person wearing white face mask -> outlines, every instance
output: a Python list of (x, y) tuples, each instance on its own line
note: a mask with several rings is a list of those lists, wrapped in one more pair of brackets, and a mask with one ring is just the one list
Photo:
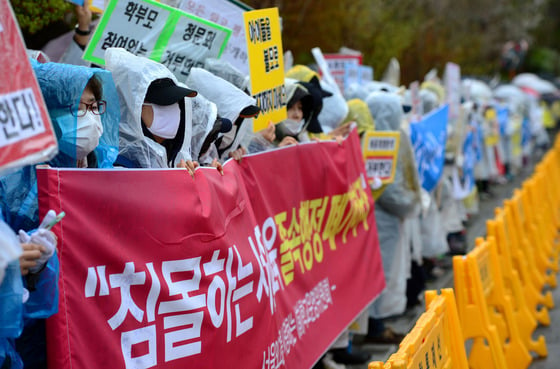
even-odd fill
[(298, 144), (298, 142), (308, 140), (306, 129), (314, 112), (313, 98), (307, 89), (297, 81), (293, 79), (286, 78), (285, 84), (287, 99), (287, 119), (275, 125), (271, 122), (267, 128), (259, 132), (255, 133), (248, 144), (248, 152), (253, 153), (275, 148)]
[(77, 117), (77, 121), (75, 134), (77, 167), (82, 168), (88, 167), (88, 162), (92, 164), (97, 162), (93, 150), (99, 145), (99, 140), (103, 133), (103, 126), (101, 120), (101, 115), (105, 113), (107, 101), (102, 100), (102, 90), (101, 83), (93, 76), (86, 86), (78, 104), (70, 107), (71, 113)]
[(311, 94), (306, 87), (294, 80), (290, 79), (286, 79), (285, 83), (287, 98), (287, 119), (276, 125), (275, 132), (275, 141), (278, 147), (296, 144), (301, 141), (308, 141), (305, 129), (308, 124), (313, 112), (313, 99)]
[[(55, 157), (44, 164), (54, 167), (74, 168), (81, 166), (100, 168), (111, 168), (118, 153), (118, 129), (119, 109), (117, 92), (110, 73), (101, 69), (54, 63), (41, 64), (32, 60), (31, 63), (49, 113), (52, 126), (57, 138), (59, 152)], [(26, 325), (17, 346), (25, 367), (46, 367), (46, 357), (44, 337), (44, 320), (58, 310), (58, 261), (55, 250), (56, 238), (46, 229), (33, 232), (39, 225), (38, 199), (38, 189), (35, 166), (26, 166), (18, 170), (0, 177), (0, 212), (6, 223), (16, 232), (21, 230), (22, 253), (20, 264), (24, 287), (29, 291), (23, 312)], [(39, 239), (44, 235), (48, 245)], [(111, 102), (106, 105), (103, 101)]]
[[(186, 108), (185, 101), (185, 97), (195, 97), (198, 92), (178, 85), (170, 78), (160, 78), (151, 82), (147, 90), (145, 98), (141, 110), (141, 122), (144, 135), (161, 145), (165, 148), (168, 165), (173, 168), (176, 158), (183, 145), (185, 137), (186, 121), (185, 112)], [(185, 160), (180, 160), (176, 166), (186, 168), (192, 171), (196, 166), (191, 160), (188, 166)]]
[(105, 54), (106, 67), (112, 74), (117, 88), (121, 110), (119, 129), (119, 155), (114, 165), (129, 168), (185, 168), (192, 174), (197, 164), (193, 159), (191, 151), (192, 123), (192, 105), (191, 98), (196, 96), (197, 92), (178, 82), (173, 73), (162, 64), (146, 58), (137, 56), (121, 48), (108, 48)]

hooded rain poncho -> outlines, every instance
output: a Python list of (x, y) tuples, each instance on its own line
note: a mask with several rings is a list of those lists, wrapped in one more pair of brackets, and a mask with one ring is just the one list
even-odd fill
[[(108, 48), (105, 55), (107, 69), (111, 71), (117, 88), (120, 105), (120, 112), (121, 118), (119, 128), (119, 155), (127, 159), (135, 166), (141, 168), (169, 168), (166, 148), (150, 138), (145, 136), (142, 129), (141, 113), (148, 87), (155, 79), (170, 78), (176, 85), (185, 86), (178, 81), (172, 72), (163, 65), (152, 60), (134, 55), (121, 48)], [(178, 164), (180, 160), (192, 160), (191, 153), (192, 123), (192, 104), (190, 98), (185, 97), (185, 114), (184, 118), (185, 124), (184, 139), (180, 150), (171, 166)]]
[(388, 185), (382, 195), (378, 198), (375, 208), (375, 214), (381, 253), (386, 282), (386, 288), (372, 306), (370, 310), (370, 315), (377, 319), (401, 313), (406, 309), (406, 280), (410, 272), (410, 237), (405, 234), (405, 220), (417, 213), (421, 202), (419, 192), (420, 187), (412, 145), (407, 134), (400, 129), (403, 113), (400, 96), (394, 94), (381, 92), (371, 93), (366, 100), (375, 123), (376, 130), (383, 131), (401, 131), (401, 136), (394, 182)]
[[(77, 117), (71, 114), (70, 107), (79, 103), (82, 94), (89, 80), (95, 75), (101, 82), (103, 90), (103, 98), (107, 103), (107, 109), (101, 116), (103, 131), (98, 145), (94, 151), (98, 168), (111, 168), (118, 154), (118, 130), (119, 110), (116, 90), (110, 73), (101, 69), (54, 63), (41, 64), (32, 60), (32, 65), (39, 83), (58, 140), (59, 152), (48, 164), (53, 167), (76, 167), (76, 137)], [(36, 228), (39, 223), (35, 166), (27, 166), (0, 178), (0, 203), (7, 223), (16, 231), (20, 229), (27, 230)]]
[(209, 100), (216, 104), (219, 116), (230, 120), (234, 126), (229, 132), (221, 134), (221, 136), (218, 140), (218, 159), (223, 160), (227, 159), (229, 153), (237, 149), (248, 132), (252, 131), (252, 118), (244, 118), (240, 116), (242, 111), (249, 106), (255, 106), (256, 100), (229, 82), (201, 68), (192, 68), (187, 81), (190, 86), (195, 89)]

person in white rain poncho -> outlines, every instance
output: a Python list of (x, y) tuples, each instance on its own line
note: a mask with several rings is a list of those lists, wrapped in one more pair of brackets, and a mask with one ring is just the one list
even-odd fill
[(410, 274), (411, 258), (410, 239), (409, 235), (410, 229), (405, 223), (418, 216), (421, 202), (419, 192), (419, 183), (412, 145), (408, 136), (400, 127), (403, 115), (401, 99), (398, 95), (384, 92), (374, 92), (368, 96), (366, 102), (375, 121), (375, 129), (381, 131), (388, 130), (401, 132), (400, 144), (394, 182), (388, 186), (376, 202), (375, 213), (383, 266), (386, 282), (386, 287), (370, 309), (370, 326), (367, 338), (371, 338), (374, 343), (376, 336), (391, 342), (398, 341), (401, 337), (390, 329), (384, 327), (380, 319), (403, 313), (406, 307), (406, 284)]
[(231, 157), (238, 160), (246, 151), (241, 145), (245, 136), (252, 131), (252, 119), (261, 111), (256, 105), (255, 99), (248, 95), (243, 91), (224, 79), (219, 77), (204, 69), (198, 68), (192, 68), (189, 74), (187, 81), (188, 85), (195, 89), (202, 95), (216, 105), (218, 116), (232, 122), (232, 129), (220, 131), (214, 143), (210, 145), (207, 151), (202, 154), (201, 160), (207, 161), (211, 158), (218, 158), (219, 161), (224, 161)]
[(112, 72), (119, 96), (121, 111), (121, 120), (119, 126), (119, 156), (115, 164), (120, 166), (136, 168), (157, 168), (180, 167), (194, 170), (190, 148), (192, 132), (192, 108), (190, 98), (196, 96), (196, 91), (187, 88), (176, 80), (175, 76), (163, 65), (143, 57), (138, 57), (120, 48), (108, 48), (105, 55), (107, 69)]

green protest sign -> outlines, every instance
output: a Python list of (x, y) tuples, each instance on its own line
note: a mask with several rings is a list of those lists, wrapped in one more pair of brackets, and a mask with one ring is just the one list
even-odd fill
[(121, 47), (136, 55), (148, 57), (165, 65), (176, 75), (179, 80), (184, 81), (190, 70), (194, 66), (202, 66), (206, 58), (219, 58), (223, 51), (231, 35), (232, 31), (228, 28), (152, 0), (111, 0), (107, 6), (96, 30), (84, 54), (83, 59), (99, 65), (105, 65), (104, 53), (108, 47)]

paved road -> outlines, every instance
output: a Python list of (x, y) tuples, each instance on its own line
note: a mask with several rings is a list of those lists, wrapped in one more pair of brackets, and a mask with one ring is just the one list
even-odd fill
[[(502, 205), (503, 200), (511, 197), (514, 189), (519, 188), (526, 177), (530, 176), (533, 169), (532, 164), (518, 174), (511, 182), (493, 187), (494, 197), (480, 203), (479, 213), (470, 220), (467, 225), (467, 240), (470, 250), (473, 246), (475, 238), (485, 236), (486, 230), (486, 220), (494, 217), (494, 209)], [(546, 339), (548, 351), (548, 357), (543, 359), (535, 359), (530, 366), (530, 369), (560, 369), (560, 306), (560, 286), (552, 292), (557, 306), (549, 311), (552, 324), (548, 327), (538, 327), (533, 336), (544, 335)], [(392, 319), (387, 323), (397, 331), (408, 333), (424, 310), (423, 306), (406, 311), (403, 315)], [(365, 345), (355, 344), (356, 348), (369, 352), (372, 356), (372, 360), (384, 361), (399, 348), (395, 345)], [(443, 275), (436, 280), (428, 284), (427, 289), (439, 289), (447, 287), (453, 287), (453, 276), (452, 269), (447, 269)], [(358, 365), (356, 366), (347, 366), (348, 369), (367, 369), (367, 365)]]

